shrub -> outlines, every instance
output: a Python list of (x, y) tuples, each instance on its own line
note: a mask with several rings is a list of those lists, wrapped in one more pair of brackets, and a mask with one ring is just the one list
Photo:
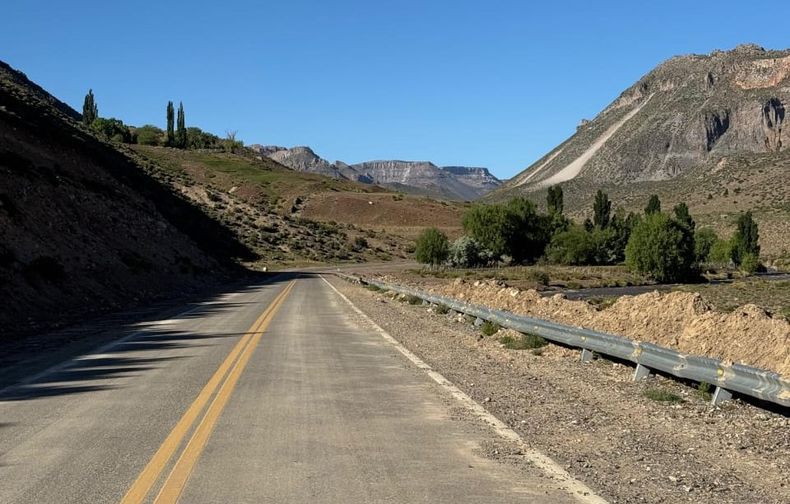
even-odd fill
[(662, 213), (653, 213), (647, 215), (645, 219), (636, 226), (631, 235), (626, 248), (626, 263), (631, 270), (643, 274), (648, 275), (660, 282), (673, 282), (687, 280), (692, 276), (694, 264), (694, 254), (693, 237), (687, 236), (690, 232), (686, 227)]
[(359, 236), (355, 238), (352, 246), (352, 250), (356, 252), (360, 252), (368, 248), (368, 245), (369, 247), (367, 240), (363, 237)]
[(758, 256), (748, 251), (741, 259), (740, 269), (745, 273), (749, 274), (753, 274), (757, 272), (760, 268), (760, 264)]
[(143, 145), (149, 145), (156, 146), (161, 145), (164, 137), (164, 131), (156, 126), (150, 125), (145, 125), (134, 130), (137, 136), (137, 143)]
[(414, 254), (417, 261), (423, 264), (438, 265), (445, 261), (449, 254), (449, 245), (447, 236), (436, 228), (427, 228), (422, 233), (417, 240)]
[(135, 140), (131, 130), (120, 120), (113, 118), (96, 118), (91, 125), (91, 128), (95, 131), (114, 141), (125, 143), (134, 143)]
[(467, 236), (462, 236), (453, 242), (449, 249), (448, 262), (455, 267), (462, 267), (466, 268), (478, 266), (486, 263), (491, 254), (484, 250), (476, 240)]
[(532, 334), (526, 333), (515, 338), (511, 336), (507, 335), (500, 337), (499, 341), (505, 348), (515, 350), (538, 349), (547, 345), (547, 341), (540, 336)]
[(643, 395), (649, 399), (660, 402), (666, 402), (675, 403), (682, 402), (682, 398), (679, 396), (669, 391), (662, 389), (655, 388), (651, 388), (644, 391)]
[(695, 233), (695, 257), (698, 262), (706, 262), (711, 261), (710, 257), (712, 249), (718, 240), (719, 240), (717, 234), (710, 228), (697, 229)]
[(730, 264), (732, 255), (731, 244), (729, 241), (721, 239), (717, 239), (713, 244), (708, 254), (708, 261), (717, 264)]
[(549, 245), (546, 251), (547, 258), (553, 263), (565, 265), (580, 265), (589, 264), (593, 259), (595, 252), (595, 246), (591, 234), (587, 232), (584, 228), (577, 226), (572, 226), (567, 231), (561, 232), (553, 236)]
[(495, 334), (499, 331), (501, 327), (497, 324), (486, 320), (481, 326), (481, 332), (486, 336), (491, 336)]

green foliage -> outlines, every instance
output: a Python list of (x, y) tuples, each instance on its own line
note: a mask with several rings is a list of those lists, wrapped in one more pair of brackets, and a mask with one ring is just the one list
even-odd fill
[(524, 197), (518, 197), (509, 201), (506, 206), (506, 211), (511, 224), (511, 233), (508, 237), (508, 253), (516, 263), (531, 262), (543, 255), (550, 238), (549, 231), (549, 217), (538, 214), (534, 203)]
[(495, 334), (499, 331), (501, 327), (498, 324), (485, 320), (481, 326), (481, 332), (486, 336), (491, 336)]
[(91, 88), (89, 91), (85, 97), (83, 107), (82, 120), (83, 124), (88, 126), (92, 125), (95, 120), (99, 118), (98, 112), (98, 108)]
[(703, 228), (695, 231), (695, 257), (697, 262), (706, 262), (710, 261), (711, 252), (714, 246), (719, 239), (714, 230), (710, 228)]
[(184, 103), (180, 102), (178, 112), (177, 118), (177, 122), (175, 134), (175, 147), (183, 149), (187, 148), (187, 132), (185, 124), (185, 118), (183, 104)]
[(740, 270), (748, 274), (753, 274), (757, 272), (761, 268), (759, 257), (753, 253), (747, 251), (741, 258)]
[(448, 257), (449, 253), (449, 245), (447, 236), (442, 232), (435, 228), (426, 228), (418, 238), (416, 242), (415, 255), (415, 259), (422, 264), (438, 265), (445, 261)]
[(603, 192), (599, 189), (596, 194), (594, 204), (594, 215), (593, 222), (596, 227), (603, 229), (608, 227), (610, 220), (612, 203), (609, 199), (607, 194)]
[(135, 133), (137, 137), (137, 144), (146, 145), (158, 146), (162, 144), (164, 133), (164, 131), (153, 125), (145, 125), (135, 129)]
[(506, 209), (500, 205), (475, 205), (465, 212), (462, 222), (463, 227), (467, 234), (484, 248), (491, 251), (496, 259), (509, 252), (509, 238), (513, 233), (511, 220)]
[(557, 234), (553, 236), (546, 252), (548, 260), (553, 263), (565, 265), (581, 265), (590, 264), (593, 260), (595, 252), (595, 244), (591, 234), (582, 227), (576, 226), (571, 226), (568, 230)]
[(677, 403), (684, 401), (681, 397), (669, 391), (663, 389), (655, 388), (652, 388), (644, 390), (643, 395), (647, 398), (659, 402)]
[(527, 333), (515, 338), (508, 335), (500, 337), (499, 341), (506, 349), (519, 350), (536, 349), (541, 348), (547, 345), (547, 341), (540, 336)]
[(660, 282), (675, 282), (690, 279), (693, 273), (695, 261), (693, 236), (686, 227), (661, 212), (648, 214), (644, 220), (638, 224), (632, 232), (625, 251), (626, 263), (631, 270), (643, 274), (648, 275)]
[(751, 212), (746, 212), (739, 216), (737, 224), (737, 229), (732, 239), (732, 260), (737, 265), (741, 265), (744, 259), (748, 254), (758, 258), (760, 253), (758, 224), (753, 220)]
[(450, 245), (448, 261), (453, 267), (469, 268), (483, 265), (487, 263), (491, 260), (491, 253), (485, 250), (475, 239), (468, 236), (461, 236)]
[(226, 130), (226, 136), (223, 142), (223, 147), (226, 152), (232, 153), (239, 149), (243, 147), (243, 142), (236, 139), (237, 131), (235, 130)]
[(466, 232), (484, 248), (492, 253), (494, 258), (498, 259), (505, 255), (509, 255), (515, 262), (532, 261), (542, 255), (549, 238), (550, 219), (546, 216), (537, 214), (534, 204), (525, 198), (518, 197), (512, 200), (505, 205), (475, 205), (466, 212), (463, 218), (463, 226)]
[(547, 197), (547, 206), (549, 215), (562, 215), (564, 206), (563, 199), (563, 193), (562, 189), (559, 185), (549, 186)]
[(222, 148), (222, 142), (219, 137), (210, 133), (202, 131), (200, 128), (196, 127), (186, 127), (187, 144), (187, 148), (192, 149), (218, 149)]
[(661, 210), (661, 203), (658, 195), (654, 194), (650, 196), (647, 206), (646, 206), (644, 211), (646, 215), (649, 215), (659, 213)]
[(684, 202), (682, 202), (677, 205), (673, 209), (676, 221), (681, 224), (687, 227), (691, 231), (693, 232), (695, 228), (695, 223), (689, 212), (688, 205)]
[(732, 247), (730, 241), (719, 239), (716, 240), (711, 247), (707, 257), (708, 262), (721, 265), (730, 264), (732, 257)]
[(120, 120), (113, 118), (96, 118), (91, 125), (91, 128), (95, 131), (114, 141), (124, 143), (135, 143), (135, 138), (130, 129)]
[(174, 116), (174, 107), (172, 101), (168, 101), (166, 112), (166, 119), (167, 123), (166, 132), (166, 146), (175, 146)]

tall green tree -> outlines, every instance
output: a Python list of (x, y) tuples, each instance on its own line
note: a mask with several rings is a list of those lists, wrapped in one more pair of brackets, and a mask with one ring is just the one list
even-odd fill
[(98, 117), (98, 108), (91, 88), (85, 97), (83, 107), (82, 122), (86, 125), (90, 126)]
[(741, 265), (746, 259), (755, 260), (759, 259), (760, 250), (758, 225), (754, 220), (751, 212), (746, 212), (739, 216), (737, 224), (737, 229), (732, 239), (731, 251), (733, 262), (737, 265)]
[(661, 212), (661, 203), (658, 195), (654, 194), (650, 196), (647, 206), (646, 206), (644, 211), (646, 215), (649, 215)]
[(167, 110), (166, 114), (167, 114), (166, 142), (166, 146), (171, 147), (175, 145), (174, 117), (174, 107), (172, 101), (168, 101)]
[(549, 215), (562, 215), (564, 206), (563, 199), (563, 193), (562, 189), (558, 184), (553, 186), (549, 187), (547, 197), (547, 206)]
[(689, 230), (693, 232), (695, 228), (695, 223), (693, 219), (690, 214), (687, 204), (684, 201), (675, 206), (673, 210), (676, 220), (680, 223), (686, 226)]
[(177, 122), (175, 134), (175, 143), (177, 148), (183, 149), (187, 147), (187, 130), (185, 124), (185, 120), (183, 104), (184, 103), (180, 102), (178, 112), (177, 118)]
[(609, 226), (611, 214), (611, 202), (608, 197), (608, 195), (599, 189), (596, 194), (594, 204), (594, 217), (593, 221), (595, 226), (604, 229)]

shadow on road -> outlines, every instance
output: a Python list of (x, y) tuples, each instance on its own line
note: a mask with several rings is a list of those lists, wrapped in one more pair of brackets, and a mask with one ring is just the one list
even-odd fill
[[(157, 354), (164, 350), (196, 348), (212, 345), (205, 341), (220, 338), (239, 338), (244, 332), (196, 333), (164, 328), (156, 322), (169, 319), (194, 320), (209, 317), (214, 314), (234, 310), (253, 303), (240, 303), (233, 300), (235, 293), (243, 293), (259, 288), (262, 284), (276, 285), (291, 281), (298, 273), (285, 273), (280, 275), (252, 276), (244, 283), (237, 283), (197, 299), (166, 306), (156, 305), (145, 309), (119, 313), (50, 333), (28, 338), (14, 345), (7, 345), (7, 352), (0, 346), (0, 401), (17, 401), (114, 389), (123, 387), (119, 378), (128, 378), (152, 371), (172, 360), (189, 358), (188, 355), (162, 357)], [(106, 351), (112, 354), (93, 357), (89, 354), (100, 347), (125, 337), (130, 338), (116, 344)], [(29, 377), (65, 362), (63, 369), (57, 369), (29, 382)]]

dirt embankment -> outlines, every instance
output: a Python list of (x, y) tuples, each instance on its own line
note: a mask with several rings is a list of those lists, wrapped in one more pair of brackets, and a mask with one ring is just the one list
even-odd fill
[(654, 292), (635, 296), (623, 296), (607, 309), (599, 310), (588, 302), (567, 300), (560, 294), (547, 298), (532, 290), (522, 290), (503, 286), (493, 281), (479, 281), (471, 283), (458, 279), (451, 283), (429, 289), (438, 294), (524, 315), (624, 336), (633, 339), (671, 347), (690, 354), (704, 355), (776, 371), (785, 376), (790, 376), (790, 323), (782, 317), (774, 317), (754, 304), (747, 304), (729, 313), (718, 312), (698, 293), (673, 292), (669, 293)]

